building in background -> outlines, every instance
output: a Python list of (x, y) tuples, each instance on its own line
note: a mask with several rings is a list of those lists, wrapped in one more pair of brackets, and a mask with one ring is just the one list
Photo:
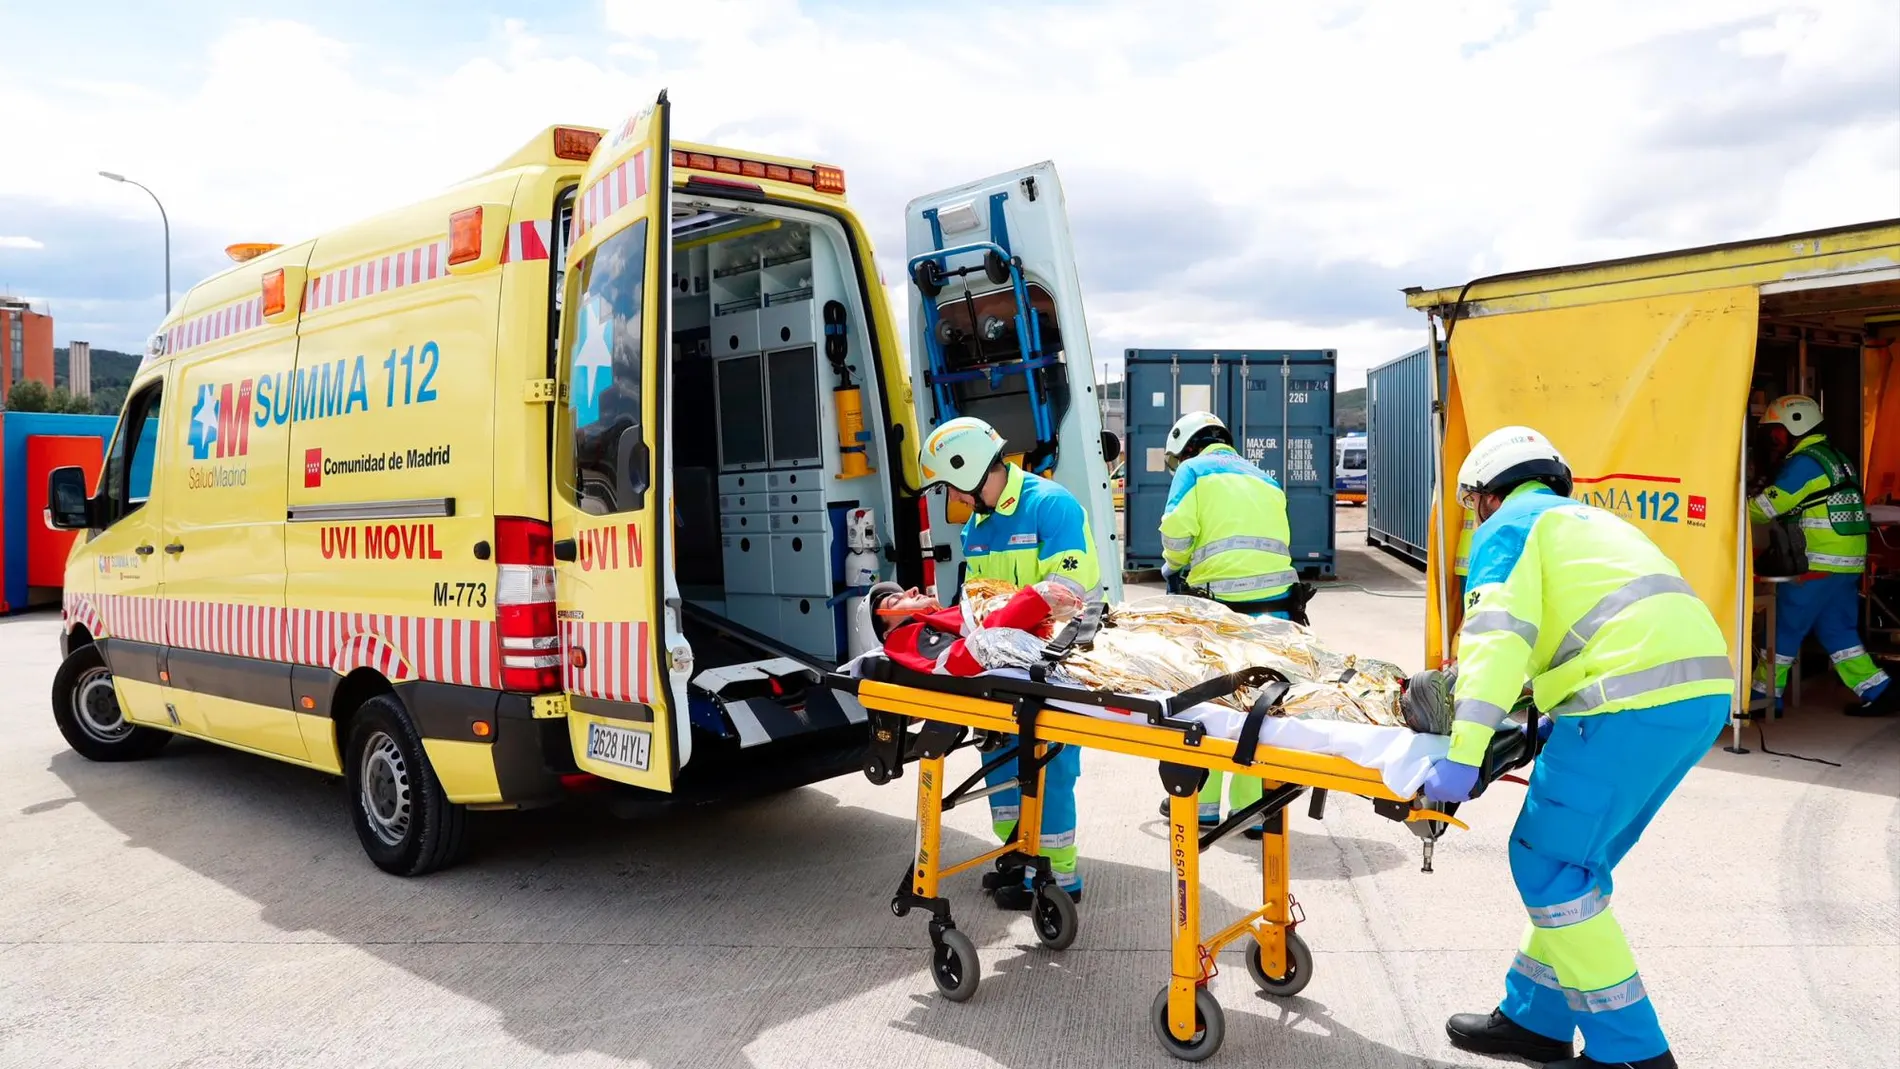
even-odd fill
[(1102, 382), (1099, 389), (1101, 420), (1103, 429), (1125, 441), (1126, 423), (1122, 380), (1116, 379)]
[(0, 401), (10, 394), (15, 383), (30, 380), (39, 381), (50, 390), (54, 387), (53, 322), (51, 315), (37, 310), (27, 300), (0, 295)]
[(72, 341), (69, 348), (68, 389), (76, 397), (90, 397), (92, 393), (92, 381), (89, 343), (82, 341)]

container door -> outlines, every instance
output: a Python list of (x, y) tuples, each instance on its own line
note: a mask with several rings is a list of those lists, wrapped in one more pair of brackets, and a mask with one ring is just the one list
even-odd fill
[(1225, 417), (1244, 455), (1280, 484), (1287, 496), (1293, 565), (1305, 576), (1334, 574), (1334, 389), (1335, 366), (1332, 351), (1309, 351), (1249, 352), (1223, 373), (1232, 394)]
[(670, 271), (668, 106), (663, 92), (656, 103), (601, 140), (582, 180), (574, 212), (562, 307), (560, 378), (551, 512), (561, 675), (569, 700), (569, 732), (577, 766), (598, 776), (650, 789), (671, 790), (679, 762), (685, 704), (669, 684), (668, 661), (691, 666), (683, 641), (669, 643), (669, 613), (667, 525), (657, 522), (667, 504), (665, 406)]
[[(1077, 496), (1089, 517), (1106, 595), (1112, 601), (1121, 597), (1122, 551), (1109, 487), (1098, 392), (1062, 191), (1054, 166), (1046, 162), (913, 200), (906, 209), (912, 373), (925, 430), (961, 415), (982, 418), (996, 427), (1025, 468), (1055, 479)], [(927, 496), (932, 544), (951, 550), (952, 567), (938, 569), (939, 594), (948, 600), (960, 568), (960, 515), (946, 515), (946, 496), (940, 491)]]

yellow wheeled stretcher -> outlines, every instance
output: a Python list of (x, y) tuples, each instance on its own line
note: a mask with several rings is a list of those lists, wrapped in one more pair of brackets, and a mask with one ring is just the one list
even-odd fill
[[(939, 886), (943, 879), (993, 862), (999, 872), (1039, 856), (1042, 773), (1059, 746), (1080, 746), (1157, 760), (1170, 803), (1171, 903), (1171, 979), (1151, 1004), (1151, 1024), (1164, 1049), (1181, 1060), (1202, 1061), (1219, 1049), (1225, 1032), (1221, 1008), (1208, 989), (1220, 950), (1248, 935), (1247, 969), (1262, 992), (1283, 998), (1299, 993), (1313, 977), (1313, 957), (1296, 930), (1304, 917), (1289, 888), (1290, 854), (1285, 808), (1311, 789), (1310, 815), (1320, 817), (1330, 791), (1368, 798), (1381, 815), (1408, 824), (1425, 842), (1425, 871), (1430, 871), (1432, 843), (1455, 819), (1455, 804), (1434, 809), (1392, 793), (1379, 772), (1343, 758), (1257, 744), (1258, 727), (1287, 691), (1285, 678), (1259, 667), (1217, 678), (1170, 697), (1134, 697), (1053, 685), (1037, 678), (926, 676), (881, 659), (862, 661), (859, 676), (833, 674), (828, 685), (853, 692), (867, 711), (872, 737), (865, 772), (874, 784), (901, 778), (904, 763), (918, 764), (916, 861), (905, 873), (891, 904), (896, 917), (917, 909), (930, 911), (931, 978), (945, 998), (960, 1002), (974, 995), (981, 976), (975, 947), (957, 928)], [(1262, 906), (1207, 937), (1200, 931), (1200, 853), (1222, 837), (1264, 820)], [(971, 859), (947, 865), (941, 855), (941, 816), (946, 810), (1013, 786), (1021, 787), (1021, 812), (1011, 841)], [(1076, 907), (1043, 864), (1036, 866), (1032, 919), (1039, 941), (1051, 950), (1066, 949), (1079, 933)], [(1209, 770), (1262, 778), (1264, 796), (1209, 831), (1200, 829), (1197, 797)], [(1261, 691), (1237, 740), (1217, 737), (1175, 714), (1245, 687)], [(1534, 726), (1498, 732), (1481, 774), (1481, 787), (1534, 759), (1538, 741)], [(1034, 742), (992, 759), (953, 790), (944, 790), (945, 760), (952, 751), (971, 746), (992, 749), (1017, 737)], [(1146, 723), (1104, 718), (1052, 706), (1050, 702), (1097, 706), (1146, 717)], [(1014, 761), (1018, 769), (1014, 782), (980, 788), (985, 775)]]

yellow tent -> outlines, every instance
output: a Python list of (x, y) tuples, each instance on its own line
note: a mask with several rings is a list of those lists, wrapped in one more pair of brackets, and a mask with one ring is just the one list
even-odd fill
[[(1749, 414), (1781, 392), (1817, 392), (1831, 423), (1845, 426), (1849, 455), (1860, 454), (1870, 503), (1893, 500), (1900, 488), (1900, 345), (1900, 220), (1641, 257), (1480, 279), (1458, 288), (1407, 291), (1408, 305), (1428, 313), (1434, 345), (1449, 339), (1449, 387), (1439, 407), (1443, 439), (1428, 577), (1435, 592), (1427, 635), (1428, 663), (1441, 663), (1452, 643), (1460, 611), (1446, 575), (1460, 520), (1453, 477), (1473, 441), (1502, 424), (1528, 424), (1546, 432), (1576, 469), (1577, 497), (1634, 521), (1670, 555), (1724, 626), (1737, 662), (1737, 697), (1743, 700), (1748, 672), (1751, 592), (1749, 532), (1743, 500)], [(1772, 350), (1783, 356), (1764, 364), (1757, 355)]]

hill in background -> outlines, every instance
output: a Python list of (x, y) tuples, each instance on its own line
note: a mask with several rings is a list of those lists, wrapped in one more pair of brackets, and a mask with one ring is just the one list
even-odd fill
[[(142, 359), (138, 355), (94, 347), (91, 351), (91, 369), (93, 410), (102, 414), (117, 415), (122, 407), (125, 395)], [(54, 377), (56, 386), (70, 388), (69, 348), (59, 347), (54, 350)]]
[(1363, 431), (1367, 428), (1366, 411), (1366, 389), (1362, 387), (1338, 392), (1335, 401), (1335, 426), (1340, 431)]

